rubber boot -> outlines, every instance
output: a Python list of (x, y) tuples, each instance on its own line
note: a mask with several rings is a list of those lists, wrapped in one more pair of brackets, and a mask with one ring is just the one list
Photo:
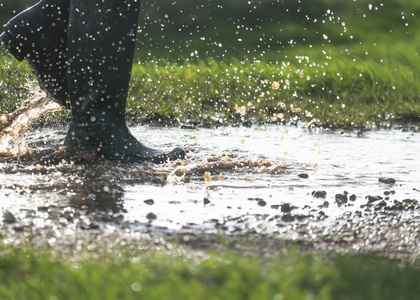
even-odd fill
[(68, 100), (65, 60), (65, 56), (68, 20), (70, 0), (43, 0), (19, 14), (9, 21), (4, 27), (4, 32), (0, 35), (0, 39), (12, 55), (19, 61), (26, 59), (30, 65), (34, 73), (41, 88), (46, 91), (48, 95), (61, 105), (69, 107)]
[(135, 48), (135, 44), (140, 5), (140, 0), (104, 0), (100, 1), (84, 0), (71, 0), (67, 45), (68, 72), (67, 73), (71, 107), (72, 120), (64, 145), (68, 147), (69, 151), (78, 151), (82, 149), (94, 149), (101, 156), (107, 159), (125, 162), (135, 162), (150, 161), (156, 163), (160, 163), (179, 158), (185, 157), (185, 151), (179, 147), (169, 152), (160, 152), (145, 146), (134, 138), (125, 123), (125, 114), (128, 90)]

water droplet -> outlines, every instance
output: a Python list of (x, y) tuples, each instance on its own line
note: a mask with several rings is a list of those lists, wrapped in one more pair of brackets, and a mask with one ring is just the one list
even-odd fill
[(135, 292), (140, 292), (142, 289), (142, 285), (140, 284), (141, 283), (135, 282), (131, 284), (131, 289)]

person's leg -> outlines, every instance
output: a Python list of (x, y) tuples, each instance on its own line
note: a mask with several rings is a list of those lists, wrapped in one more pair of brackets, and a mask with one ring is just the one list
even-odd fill
[(150, 161), (160, 163), (172, 159), (185, 157), (185, 151), (180, 148), (176, 148), (170, 152), (162, 153), (143, 145), (132, 136), (125, 122), (125, 114), (127, 97), (135, 48), (135, 44), (140, 6), (140, 0), (104, 0), (100, 1), (84, 0), (71, 0), (67, 44), (67, 75), (72, 119), (65, 143), (70, 151), (82, 148), (96, 150), (98, 154), (108, 159), (130, 162)]
[(27, 60), (36, 76), (41, 88), (45, 90), (49, 96), (62, 105), (67, 107), (67, 82), (65, 70), (65, 51), (69, 10), (70, 0), (43, 0), (22, 12), (9, 21), (4, 27), (4, 32), (0, 35), (0, 39), (8, 50), (18, 61)]

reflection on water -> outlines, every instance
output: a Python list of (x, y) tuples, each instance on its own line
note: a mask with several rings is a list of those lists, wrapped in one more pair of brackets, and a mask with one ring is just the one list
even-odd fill
[[(304, 219), (310, 222), (328, 222), (347, 213), (361, 215), (362, 207), (367, 204), (372, 211), (380, 201), (369, 204), (368, 196), (381, 197), (382, 205), (391, 207), (396, 201), (401, 202), (420, 198), (420, 160), (417, 155), (420, 134), (395, 130), (366, 132), (362, 135), (355, 132), (333, 133), (320, 130), (310, 131), (304, 128), (280, 126), (203, 129), (155, 128), (140, 126), (131, 129), (135, 136), (146, 144), (161, 148), (182, 144), (189, 152), (187, 159), (162, 165), (142, 164), (125, 164), (107, 161), (87, 160), (83, 163), (74, 162), (64, 153), (54, 153), (28, 161), (12, 159), (1, 163), (0, 181), (1, 185), (0, 195), (3, 211), (18, 212), (22, 209), (56, 206), (118, 217), (130, 222), (147, 223), (172, 229), (196, 227), (203, 229), (214, 230), (217, 224), (237, 218), (246, 219), (250, 216), (257, 216), (249, 227), (268, 232), (278, 230), (278, 221), (291, 222)], [(46, 128), (27, 135), (28, 144), (53, 144), (62, 137), (63, 128)], [(396, 184), (379, 183), (379, 178), (395, 178)], [(313, 197), (313, 191), (322, 191), (322, 197)], [(345, 202), (341, 202), (337, 195), (343, 195)], [(55, 163), (44, 165), (49, 160)]]

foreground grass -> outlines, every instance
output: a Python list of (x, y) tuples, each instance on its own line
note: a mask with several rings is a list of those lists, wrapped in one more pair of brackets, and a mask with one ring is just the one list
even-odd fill
[(47, 251), (40, 253), (29, 247), (18, 248), (10, 247), (0, 247), (0, 299), (181, 299), (412, 299), (420, 299), (420, 286), (418, 282), (420, 269), (414, 265), (362, 255), (354, 256), (334, 256), (326, 259), (313, 255), (298, 255), (293, 250), (282, 254), (280, 258), (272, 258), (262, 259), (255, 256), (240, 256), (229, 253), (215, 254), (206, 259), (193, 259), (182, 256), (157, 252), (145, 254), (124, 253), (120, 255), (103, 254), (100, 258), (80, 258), (76, 261), (70, 262)]

